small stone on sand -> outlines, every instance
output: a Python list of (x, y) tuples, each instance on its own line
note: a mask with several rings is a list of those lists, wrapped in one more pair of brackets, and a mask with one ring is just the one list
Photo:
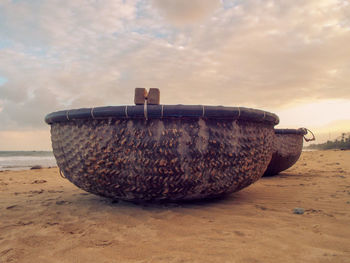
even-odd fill
[(42, 169), (43, 167), (39, 165), (35, 165), (31, 167), (31, 170), (38, 169)]
[(296, 214), (304, 214), (304, 208), (300, 208), (296, 207), (298, 208), (294, 208), (293, 213)]

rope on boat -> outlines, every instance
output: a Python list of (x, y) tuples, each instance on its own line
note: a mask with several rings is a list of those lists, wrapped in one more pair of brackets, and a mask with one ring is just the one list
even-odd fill
[(147, 104), (147, 99), (145, 99), (144, 102), (144, 116), (147, 121), (148, 119)]
[(161, 105), (161, 118), (163, 118), (164, 110), (164, 105)]
[(93, 114), (94, 108), (93, 106), (91, 109), (91, 115), (92, 119), (95, 119), (94, 112)]
[(67, 179), (64, 174), (62, 170), (59, 168), (59, 172), (61, 177), (65, 179)]
[[(306, 142), (313, 141), (315, 140), (315, 136), (314, 136), (313, 132), (306, 128), (302, 128), (304, 131), (305, 129), (305, 135), (303, 137)], [(313, 138), (306, 138), (306, 136), (308, 132), (311, 133), (312, 137)]]
[(125, 115), (127, 119), (128, 117), (128, 109), (127, 111), (128, 106), (125, 106)]

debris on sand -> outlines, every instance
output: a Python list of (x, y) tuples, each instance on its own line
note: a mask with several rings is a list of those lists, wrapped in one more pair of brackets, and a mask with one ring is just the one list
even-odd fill
[(298, 208), (294, 208), (293, 213), (296, 214), (304, 214), (304, 208), (302, 208), (296, 207)]
[(40, 165), (35, 165), (30, 168), (32, 170), (36, 169), (40, 169), (44, 168)]

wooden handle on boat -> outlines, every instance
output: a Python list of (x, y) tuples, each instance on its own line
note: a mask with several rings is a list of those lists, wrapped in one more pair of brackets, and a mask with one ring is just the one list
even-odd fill
[(135, 88), (134, 103), (137, 105), (141, 105), (145, 104), (146, 99), (147, 100), (147, 104), (150, 105), (159, 105), (160, 103), (160, 90), (156, 88), (150, 88), (149, 92), (144, 88)]

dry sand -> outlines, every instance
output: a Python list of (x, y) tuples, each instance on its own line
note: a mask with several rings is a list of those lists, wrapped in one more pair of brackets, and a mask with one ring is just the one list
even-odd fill
[[(107, 199), (86, 193), (59, 176), (57, 168), (37, 170), (0, 172), (0, 262), (176, 262), (323, 262), (350, 262), (350, 151), (317, 151), (304, 152), (296, 165), (278, 176), (264, 178), (247, 188), (224, 199), (206, 202), (160, 205), (137, 205), (125, 202), (114, 203)], [(305, 214), (294, 214), (293, 209), (297, 207), (305, 208)]]

